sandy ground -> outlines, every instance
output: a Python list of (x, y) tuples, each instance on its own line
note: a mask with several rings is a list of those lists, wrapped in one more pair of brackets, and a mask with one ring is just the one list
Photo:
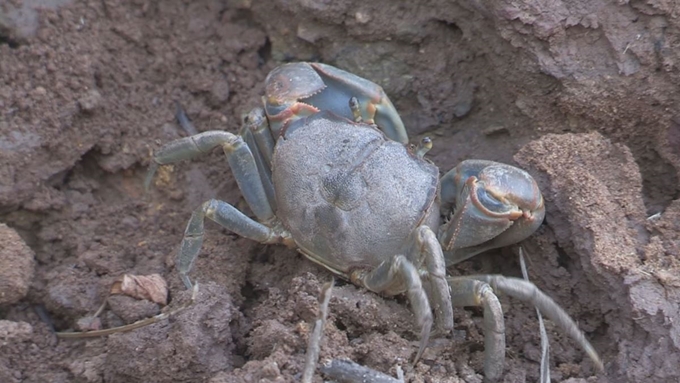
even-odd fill
[[(169, 320), (128, 333), (87, 340), (57, 340), (52, 331), (73, 331), (80, 319), (96, 311), (114, 280), (125, 273), (164, 275), (171, 290), (170, 308), (179, 306), (189, 298), (174, 268), (174, 258), (187, 220), (199, 203), (214, 197), (241, 207), (245, 204), (221, 153), (215, 151), (196, 161), (163, 169), (146, 196), (142, 184), (152, 150), (185, 134), (174, 120), (175, 103), (180, 101), (199, 131), (214, 129), (238, 130), (241, 114), (259, 104), (266, 74), (283, 61), (322, 60), (382, 84), (405, 120), (412, 140), (426, 134), (434, 138), (434, 148), (428, 155), (444, 172), (466, 157), (504, 161), (527, 169), (539, 182), (547, 203), (546, 223), (524, 244), (531, 278), (573, 316), (605, 360), (606, 374), (599, 374), (575, 345), (548, 321), (553, 382), (675, 382), (680, 380), (680, 267), (680, 210), (678, 176), (680, 165), (679, 11), (672, 1), (613, 4), (603, 1), (483, 2), (414, 1), (409, 3), (342, 1), (74, 1), (0, 1), (0, 223), (0, 329), (0, 382), (293, 382), (299, 379), (311, 322), (317, 314), (319, 288), (331, 275), (289, 249), (256, 244), (209, 224), (204, 247), (192, 274), (202, 285), (195, 305)], [(321, 359), (344, 357), (394, 375), (396, 364), (407, 366), (417, 350), (417, 332), (404, 297), (384, 298), (339, 281), (332, 302)], [(410, 382), (481, 382), (483, 365), (482, 311), (474, 308), (455, 310), (455, 331), (447, 338), (434, 339), (421, 362), (406, 374)], [(535, 382), (538, 376), (539, 336), (534, 309), (503, 296), (507, 331), (507, 360), (503, 382)], [(448, 271), (453, 274), (492, 273), (519, 276), (516, 246), (483, 254)], [(105, 328), (129, 323), (161, 312), (157, 304), (114, 296), (101, 318)]]

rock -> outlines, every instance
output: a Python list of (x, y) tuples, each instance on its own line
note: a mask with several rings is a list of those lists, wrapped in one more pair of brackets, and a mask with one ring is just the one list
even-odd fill
[(0, 344), (6, 342), (17, 342), (26, 340), (30, 338), (33, 333), (33, 327), (29, 323), (23, 322), (17, 322), (6, 320), (0, 320)]
[(102, 103), (102, 96), (96, 89), (92, 89), (83, 95), (78, 100), (78, 104), (83, 112), (90, 113), (97, 109)]
[(13, 304), (20, 300), (27, 294), (34, 271), (35, 265), (33, 252), (20, 237), (14, 229), (10, 228), (6, 225), (0, 223), (0, 305)]

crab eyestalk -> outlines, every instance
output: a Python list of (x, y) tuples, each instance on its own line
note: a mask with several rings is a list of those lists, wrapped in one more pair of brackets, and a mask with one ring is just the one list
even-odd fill
[(352, 112), (354, 121), (360, 124), (363, 120), (361, 113), (360, 105), (358, 99), (355, 97), (351, 97), (349, 101), (349, 105), (351, 112)]
[(420, 142), (417, 149), (416, 154), (417, 158), (423, 158), (427, 152), (432, 149), (433, 144), (431, 139), (428, 137), (424, 137)]

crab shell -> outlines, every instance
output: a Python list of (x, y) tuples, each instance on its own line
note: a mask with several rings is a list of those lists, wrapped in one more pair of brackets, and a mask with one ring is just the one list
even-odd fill
[(296, 243), (300, 251), (316, 262), (339, 274), (346, 275), (353, 269), (361, 267), (371, 269), (393, 255), (404, 254), (408, 251), (410, 235), (422, 223), (436, 231), (439, 224), (438, 182), (438, 168), (430, 162), (415, 155), (404, 145), (385, 138), (383, 133), (369, 125), (352, 122), (331, 112), (326, 111), (293, 121), (278, 139), (273, 158), (273, 180), (278, 208), (277, 215)]

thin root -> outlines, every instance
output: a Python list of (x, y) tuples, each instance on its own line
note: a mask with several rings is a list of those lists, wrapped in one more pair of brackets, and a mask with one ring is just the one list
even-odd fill
[(334, 284), (334, 279), (331, 279), (331, 281), (323, 285), (321, 289), (321, 294), (319, 299), (320, 305), (319, 317), (316, 319), (314, 328), (309, 337), (308, 346), (303, 374), (301, 382), (304, 383), (311, 383), (319, 357), (321, 341), (323, 337), (323, 332), (328, 312), (328, 307), (332, 293), (332, 288)]
[[(126, 325), (107, 329), (81, 332), (57, 332), (55, 333), (58, 338), (67, 339), (75, 339), (90, 338), (104, 336), (116, 333), (131, 331), (140, 328), (159, 322), (177, 314), (189, 307), (195, 302), (198, 291), (198, 282), (193, 287), (191, 299), (188, 303), (169, 312), (159, 314), (155, 316), (148, 318)], [(103, 304), (95, 315), (99, 315), (105, 304)]]

